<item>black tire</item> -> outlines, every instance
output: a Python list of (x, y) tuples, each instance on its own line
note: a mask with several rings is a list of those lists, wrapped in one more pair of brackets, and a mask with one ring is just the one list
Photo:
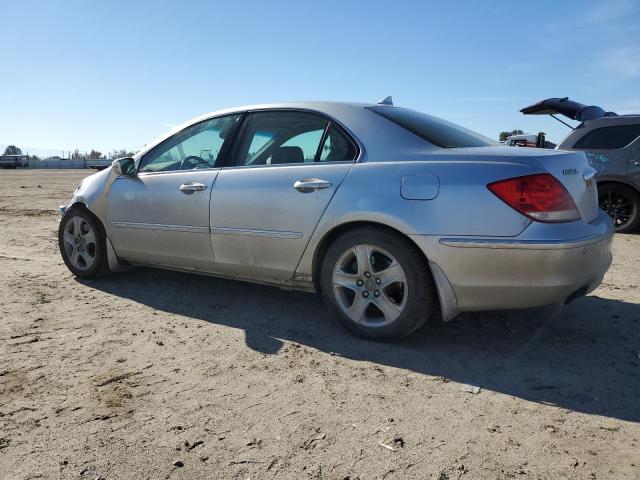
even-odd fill
[[(353, 229), (338, 237), (328, 248), (322, 262), (320, 272), (320, 285), (323, 298), (330, 312), (344, 327), (357, 336), (371, 340), (382, 341), (397, 340), (405, 337), (416, 331), (440, 309), (435, 286), (427, 263), (421, 251), (408, 238), (382, 227), (371, 226)], [(378, 326), (371, 326), (357, 323), (343, 312), (333, 286), (333, 273), (338, 261), (351, 249), (359, 245), (369, 245), (381, 248), (393, 256), (403, 269), (406, 279), (406, 302), (399, 316), (389, 324)]]
[[(61, 220), (58, 231), (58, 242), (61, 255), (67, 268), (77, 277), (88, 279), (92, 279), (108, 272), (108, 265), (106, 255), (106, 236), (102, 224), (92, 213), (85, 209), (76, 207), (71, 207), (65, 214)], [(70, 248), (69, 243), (65, 243), (65, 233), (70, 226), (70, 222), (74, 223), (74, 217), (78, 217), (82, 220), (84, 229), (88, 223), (94, 235), (96, 241), (86, 245), (86, 251), (89, 256), (93, 258), (93, 262), (85, 268), (81, 268), (73, 263), (71, 257), (74, 247)]]
[(619, 233), (628, 233), (637, 229), (640, 225), (640, 195), (632, 188), (622, 184), (616, 183), (606, 183), (598, 187), (598, 195), (600, 208), (612, 217), (615, 227), (615, 231)]

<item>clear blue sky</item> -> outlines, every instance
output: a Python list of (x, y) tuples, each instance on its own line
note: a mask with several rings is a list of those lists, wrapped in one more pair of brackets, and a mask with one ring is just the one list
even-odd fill
[(559, 141), (568, 130), (548, 117), (523, 117), (518, 108), (550, 96), (564, 96), (620, 112), (640, 112), (640, 0), (503, 2), (451, 1), (315, 1), (58, 1), (0, 0), (1, 35), (0, 48), (0, 146), (12, 143), (25, 148), (99, 150), (142, 146), (174, 126), (204, 112), (241, 104), (300, 99), (374, 101), (391, 94), (397, 104), (428, 112), (461, 124), (493, 138), (502, 130), (517, 128), (533, 132), (545, 130), (551, 140)]

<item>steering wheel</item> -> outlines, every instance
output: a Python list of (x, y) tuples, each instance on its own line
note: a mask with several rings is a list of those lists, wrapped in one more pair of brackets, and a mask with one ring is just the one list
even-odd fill
[(180, 170), (187, 170), (201, 168), (210, 168), (209, 163), (204, 159), (194, 155), (190, 155), (192, 156), (188, 156), (182, 160), (180, 166)]

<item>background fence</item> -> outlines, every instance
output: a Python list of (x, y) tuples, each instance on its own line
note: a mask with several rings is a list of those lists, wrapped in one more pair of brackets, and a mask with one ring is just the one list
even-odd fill
[(67, 160), (58, 159), (38, 160), (34, 160), (30, 159), (27, 168), (38, 169), (77, 169), (90, 168), (93, 166), (98, 166), (105, 167), (111, 165), (112, 160), (106, 159)]

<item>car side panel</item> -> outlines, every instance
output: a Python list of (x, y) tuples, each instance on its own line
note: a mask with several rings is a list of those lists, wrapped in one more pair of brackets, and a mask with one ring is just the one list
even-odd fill
[(640, 137), (631, 146), (631, 152), (628, 159), (627, 168), (627, 177), (636, 189), (640, 190)]
[[(328, 207), (310, 241), (297, 269), (297, 278), (305, 278), (313, 273), (314, 253), (324, 236), (338, 226), (352, 222), (368, 221), (383, 224), (408, 235), (465, 235), (509, 237), (516, 236), (530, 224), (530, 220), (516, 212), (485, 188), (487, 184), (498, 179), (542, 172), (542, 167), (532, 162), (496, 158), (476, 161), (440, 160), (417, 162), (380, 162), (356, 164), (350, 171)], [(438, 195), (429, 200), (409, 200), (401, 196), (402, 180), (409, 175), (436, 176), (439, 181)]]
[[(256, 280), (276, 281), (291, 280), (297, 264), (325, 209), (347, 173), (354, 164), (350, 162), (330, 162), (254, 167), (242, 167), (223, 169), (218, 177), (212, 194), (210, 220), (216, 271), (229, 275)], [(294, 187), (296, 181), (315, 178), (328, 182), (329, 187), (303, 193)]]

